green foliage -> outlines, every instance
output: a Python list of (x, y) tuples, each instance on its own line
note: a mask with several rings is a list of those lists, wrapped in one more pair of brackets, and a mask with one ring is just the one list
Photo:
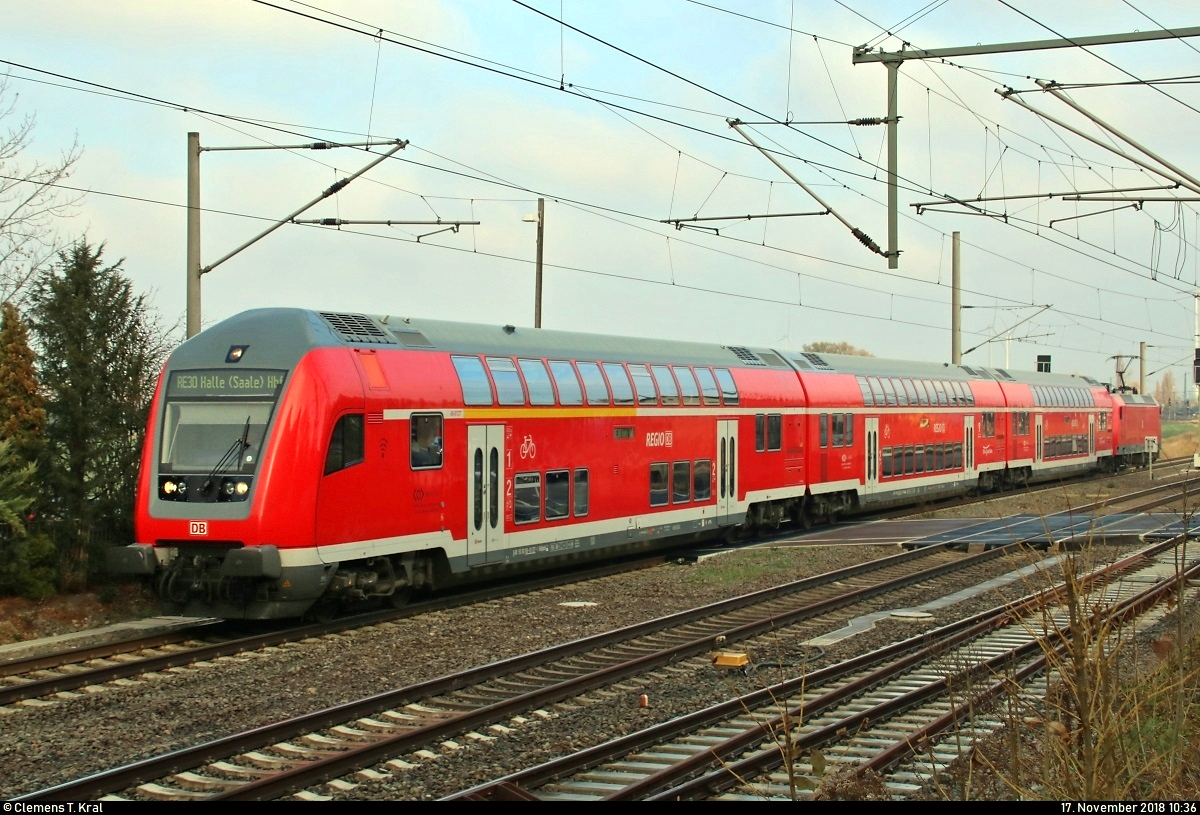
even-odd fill
[(58, 558), (54, 544), (46, 534), (39, 533), (31, 535), (3, 535), (0, 547), (4, 554), (0, 566), (0, 594), (19, 595), (34, 600), (42, 600), (54, 594), (58, 571), (57, 566)]
[(19, 594), (35, 599), (41, 599), (53, 593), (56, 574), (56, 555), (53, 544), (45, 535), (27, 533), (25, 513), (34, 502), (34, 489), (31, 482), (34, 475), (34, 464), (20, 461), (8, 440), (0, 440), (0, 594)]
[(66, 565), (68, 585), (103, 569), (102, 549), (111, 544), (131, 541), (133, 501), (141, 442), (155, 380), (165, 353), (165, 340), (144, 296), (135, 295), (132, 285), (121, 272), (121, 262), (106, 266), (102, 263), (103, 245), (94, 248), (82, 240), (61, 253), (57, 264), (37, 278), (29, 299), (30, 322), (39, 348), (39, 376), (45, 393), (46, 425), (42, 460), (50, 501), (45, 511), (47, 526)]
[(1188, 433), (1196, 431), (1197, 427), (1196, 422), (1163, 422), (1162, 427), (1162, 435), (1164, 440), (1168, 439)]

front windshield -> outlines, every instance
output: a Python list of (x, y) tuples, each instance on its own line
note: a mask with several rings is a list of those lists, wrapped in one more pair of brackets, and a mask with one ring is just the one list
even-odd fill
[(209, 472), (214, 470), (230, 452), (242, 448), (235, 461), (229, 461), (222, 469), (229, 472), (253, 473), (274, 403), (269, 401), (253, 401), (189, 402), (180, 401), (167, 403), (160, 462), (162, 472)]

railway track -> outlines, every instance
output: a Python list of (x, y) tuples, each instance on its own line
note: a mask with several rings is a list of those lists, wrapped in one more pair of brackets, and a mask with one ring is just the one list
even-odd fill
[[(241, 736), (241, 742), (226, 740), (204, 747), (217, 750), (211, 755), (174, 753), (163, 758), (162, 776), (155, 779), (152, 760), (93, 779), (94, 788), (65, 785), (37, 793), (27, 800), (76, 800), (116, 793), (123, 797), (190, 798), (271, 798), (309, 787), (323, 780), (349, 774), (351, 778), (371, 778), (371, 764), (385, 764), (395, 757), (438, 748), (454, 739), (487, 741), (503, 731), (502, 722), (512, 716), (535, 716), (550, 701), (589, 692), (579, 687), (602, 688), (622, 679), (604, 675), (593, 657), (565, 666), (565, 672), (582, 679), (585, 686), (572, 686), (563, 681), (564, 665), (551, 666), (548, 677), (540, 677), (541, 687), (531, 688), (528, 677), (504, 678), (533, 670), (508, 660), (489, 681), (486, 672), (473, 680), (462, 676), (437, 687), (434, 682), (405, 689), (363, 701), (363, 712), (333, 709), (288, 722), (278, 731), (263, 728)], [(687, 663), (705, 663), (715, 641), (723, 635), (730, 642), (752, 642), (753, 624), (730, 621), (724, 626), (702, 626), (700, 634), (682, 644), (696, 647), (690, 655), (677, 642), (657, 650), (672, 653), (655, 667), (652, 660), (630, 666), (634, 683), (640, 670), (672, 671), (672, 665), (689, 671)], [(608, 661), (636, 664), (647, 652), (648, 644), (624, 642), (619, 638)], [(771, 636), (809, 636), (802, 628), (787, 630), (787, 615), (777, 610), (766, 617)], [(523, 714), (510, 714), (497, 707), (495, 688), (505, 686)], [(482, 710), (482, 724), (473, 724), (463, 716)], [(192, 766), (191, 771), (169, 773), (166, 767)], [(472, 681), (483, 683), (464, 693), (454, 694)], [(844, 572), (829, 576), (836, 580), (857, 579)], [(118, 780), (121, 771), (128, 771), (127, 784)], [(636, 634), (627, 630), (626, 641)]]
[(485, 740), (496, 737), (514, 717), (535, 716), (547, 705), (655, 671), (687, 669), (689, 661), (706, 665), (716, 641), (751, 647), (755, 637), (810, 637), (853, 616), (887, 605), (887, 595), (919, 583), (935, 592), (940, 579), (956, 586), (963, 582), (950, 574), (971, 567), (989, 575), (1011, 567), (1001, 564), (1002, 550), (964, 556), (941, 547), (906, 553), (617, 631), (361, 700), (124, 767), (17, 799), (29, 801), (82, 800), (117, 794), (123, 798), (253, 800), (274, 798), (346, 775), (370, 778), (373, 768), (405, 756), (442, 748), (448, 740)]
[(561, 574), (454, 594), (412, 604), (404, 608), (359, 614), (324, 623), (283, 626), (269, 623), (268, 630), (245, 635), (245, 625), (208, 619), (171, 633), (132, 637), (115, 642), (42, 652), (0, 663), (0, 707), (19, 710), (19, 703), (87, 689), (96, 690), (111, 686), (113, 682), (150, 674), (158, 674), (310, 639), (337, 635), (358, 628), (383, 624), (434, 611), (490, 601), (512, 595), (572, 583), (579, 583), (661, 564), (664, 557), (674, 556), (669, 552), (659, 557), (638, 559), (569, 574)]
[[(445, 800), (794, 800), (808, 797), (822, 778), (837, 774), (842, 782), (881, 776), (889, 798), (903, 798), (930, 783), (947, 764), (968, 754), (972, 745), (1004, 725), (1004, 717), (983, 712), (1020, 684), (1023, 703), (1031, 709), (1045, 693), (1049, 673), (1072, 634), (1069, 610), (1059, 604), (1058, 587), (1028, 597), (1019, 605), (1006, 605), (856, 658), (796, 678), (460, 793)], [(1125, 624), (1155, 608), (1200, 573), (1200, 556), (1194, 555), (1180, 570), (1175, 560), (1177, 541), (1167, 541), (1081, 578), (1091, 593), (1078, 607), (1103, 609), (1103, 619), (1093, 621), (1094, 628)]]
[[(1059, 489), (1065, 485), (1076, 484), (1103, 479), (1120, 479), (1146, 473), (1144, 469), (1128, 468), (1117, 472), (1100, 473), (1094, 472), (1067, 478), (1024, 486), (1019, 489), (957, 497), (936, 501), (921, 503), (917, 508), (905, 507), (864, 516), (874, 519), (902, 518), (926, 512), (980, 505), (1010, 497), (1018, 493), (1033, 495), (1038, 493)], [(1191, 467), (1192, 457), (1181, 458), (1160, 460), (1154, 464), (1154, 472), (1179, 474), (1179, 467)]]

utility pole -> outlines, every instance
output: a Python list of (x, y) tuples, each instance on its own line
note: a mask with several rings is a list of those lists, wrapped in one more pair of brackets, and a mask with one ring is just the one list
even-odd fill
[[(336, 143), (320, 142), (298, 145), (262, 145), (235, 147), (200, 147), (199, 132), (188, 132), (187, 205), (187, 293), (186, 336), (190, 338), (201, 331), (201, 276), (285, 224), (294, 221), (295, 217), (335, 193), (406, 146), (409, 142), (398, 139), (385, 142)], [(333, 184), (314, 199), (213, 263), (202, 267), (200, 260), (200, 225), (199, 158), (201, 152), (239, 150), (306, 149), (321, 150), (342, 147), (372, 147), (390, 143), (394, 147), (357, 172)]]
[(960, 233), (956, 230), (952, 235), (952, 364), (960, 365), (962, 361), (961, 344), (961, 309), (960, 248)]
[(852, 54), (852, 64), (875, 62), (883, 63), (888, 72), (887, 84), (888, 106), (888, 182), (889, 232), (887, 253), (889, 268), (897, 268), (899, 255), (898, 239), (897, 192), (898, 160), (896, 144), (896, 133), (899, 120), (897, 93), (898, 70), (905, 61), (949, 58), (1026, 51), (1187, 38), (1200, 36), (1200, 27), (1045, 40), (934, 49), (916, 49), (893, 52), (875, 52), (865, 46), (854, 47)]
[(535, 220), (537, 225), (536, 236), (535, 290), (534, 328), (541, 328), (543, 272), (544, 205), (544, 198), (538, 198), (538, 210), (536, 215), (527, 215), (522, 219), (527, 222)]
[(1146, 342), (1142, 341), (1139, 347), (1139, 394), (1145, 395), (1147, 393), (1146, 388), (1146, 350), (1147, 346)]
[(187, 276), (186, 303), (186, 337), (190, 338), (200, 331), (201, 300), (200, 263), (200, 208), (199, 167), (200, 145), (198, 132), (189, 132), (187, 143), (187, 225), (186, 248)]

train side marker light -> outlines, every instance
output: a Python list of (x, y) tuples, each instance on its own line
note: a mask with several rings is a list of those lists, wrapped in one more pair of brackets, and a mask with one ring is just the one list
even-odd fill
[(741, 668), (746, 666), (750, 662), (749, 657), (747, 653), (724, 652), (717, 652), (713, 657), (713, 663), (716, 667), (727, 668)]

